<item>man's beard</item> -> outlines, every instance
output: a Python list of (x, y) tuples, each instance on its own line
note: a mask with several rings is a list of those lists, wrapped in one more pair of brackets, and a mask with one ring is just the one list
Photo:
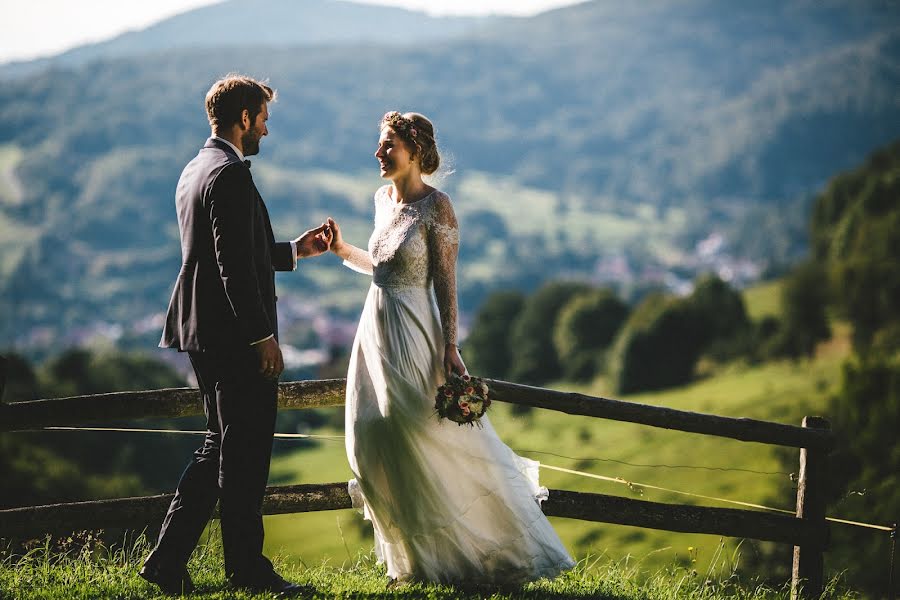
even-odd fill
[(252, 127), (242, 134), (241, 139), (242, 147), (244, 156), (250, 156), (255, 155), (259, 152), (260, 144), (259, 146), (260, 137), (256, 129)]

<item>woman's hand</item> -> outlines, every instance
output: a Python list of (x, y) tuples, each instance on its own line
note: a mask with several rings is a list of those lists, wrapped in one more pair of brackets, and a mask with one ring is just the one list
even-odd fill
[(340, 257), (346, 259), (349, 255), (349, 250), (346, 246), (339, 226), (333, 218), (328, 217), (326, 222), (331, 234), (330, 250)]
[(445, 345), (445, 353), (443, 362), (446, 376), (449, 376), (454, 373), (461, 376), (467, 373), (467, 369), (459, 353), (458, 347), (454, 344), (448, 344)]

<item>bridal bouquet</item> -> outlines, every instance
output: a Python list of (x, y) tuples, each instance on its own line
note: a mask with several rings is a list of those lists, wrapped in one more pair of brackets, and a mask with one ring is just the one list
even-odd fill
[(440, 418), (445, 418), (460, 425), (467, 424), (471, 426), (476, 424), (481, 425), (479, 420), (485, 413), (491, 403), (488, 387), (481, 378), (464, 375), (451, 374), (446, 383), (438, 387), (435, 399), (435, 408)]

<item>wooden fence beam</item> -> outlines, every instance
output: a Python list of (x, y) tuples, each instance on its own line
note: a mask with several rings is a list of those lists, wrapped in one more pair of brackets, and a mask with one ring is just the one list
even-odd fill
[[(615, 496), (550, 489), (550, 498), (543, 503), (542, 508), (546, 515), (673, 531), (743, 537), (794, 544), (806, 544), (817, 542), (813, 538), (822, 533), (802, 519), (744, 510), (664, 504)], [(51, 505), (0, 510), (0, 537), (18, 539), (43, 536), (47, 534), (60, 535), (79, 530), (156, 527), (162, 520), (173, 494), (155, 496)], [(351, 508), (346, 482), (268, 487), (262, 512), (268, 515)]]
[[(643, 424), (651, 426), (763, 443), (826, 449), (833, 445), (833, 436), (829, 430), (799, 427), (744, 418), (733, 418), (692, 412), (532, 387), (496, 380), (487, 380), (492, 390), (492, 398), (500, 401), (582, 415)], [(198, 390), (191, 388), (178, 388), (135, 392), (125, 392), (13, 403), (3, 407), (3, 417), (0, 421), (0, 431), (34, 430), (49, 426), (74, 426), (146, 418), (172, 418), (203, 414)], [(313, 408), (343, 405), (346, 379), (287, 382), (279, 384), (279, 409)]]
[(733, 418), (589, 396), (572, 392), (562, 392), (496, 380), (486, 380), (491, 390), (491, 398), (499, 401), (560, 411), (570, 414), (589, 416), (642, 424), (656, 427), (730, 438), (745, 441), (782, 445), (791, 447), (830, 448), (833, 444), (833, 436), (829, 430), (806, 428), (745, 418)]
[[(813, 528), (826, 531), (827, 524), (825, 517), (827, 470), (827, 451), (815, 448), (802, 448), (800, 454), (800, 465), (797, 495), (797, 518)], [(795, 544), (793, 557), (792, 576), (792, 599), (806, 599), (819, 598), (824, 590), (824, 559), (823, 555), (827, 542), (827, 538), (812, 539), (805, 543)], [(808, 416), (803, 419), (803, 427), (813, 430), (828, 431), (831, 425), (825, 418)]]
[[(32, 430), (50, 426), (68, 426), (87, 425), (115, 421), (150, 418), (175, 418), (204, 414), (198, 389), (192, 388), (175, 388), (132, 392), (123, 392), (11, 403), (4, 408), (0, 431)], [(344, 399), (345, 379), (340, 379), (288, 382), (279, 384), (279, 408), (286, 409), (310, 408), (343, 405)]]
[[(27, 539), (48, 535), (65, 535), (74, 531), (122, 528), (140, 530), (146, 527), (159, 527), (175, 494), (170, 493), (160, 495), (26, 507), (0, 510), (0, 539)], [(268, 487), (264, 498), (263, 513), (268, 515), (350, 508), (351, 504), (346, 482), (325, 484), (314, 484)], [(218, 509), (213, 517), (218, 519)]]
[(822, 532), (804, 521), (787, 515), (781, 515), (748, 510), (660, 503), (616, 496), (551, 489), (549, 498), (542, 505), (543, 512), (548, 516), (553, 516), (687, 533), (700, 533), (794, 544), (796, 540), (814, 541)]

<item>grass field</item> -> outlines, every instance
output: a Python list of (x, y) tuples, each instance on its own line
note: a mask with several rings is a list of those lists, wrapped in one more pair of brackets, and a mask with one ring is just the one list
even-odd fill
[[(780, 463), (774, 447), (540, 410), (523, 417), (514, 415), (508, 406), (497, 403), (491, 410), (491, 421), (506, 443), (520, 454), (550, 465), (622, 479), (620, 484), (542, 469), (542, 484), (554, 488), (636, 497), (662, 502), (734, 507), (730, 504), (696, 497), (700, 495), (793, 509), (793, 499), (776, 497), (788, 485), (790, 474)], [(848, 328), (837, 324), (834, 339), (820, 347), (815, 358), (797, 363), (785, 361), (754, 366), (729, 365), (690, 385), (657, 393), (628, 396), (621, 399), (648, 404), (735, 417), (746, 417), (799, 425), (804, 415), (822, 414), (828, 394), (839, 384), (840, 364), (849, 353)], [(753, 550), (748, 543), (706, 535), (691, 535), (554, 518), (553, 524), (576, 559), (599, 554), (615, 561), (625, 561), (647, 575), (673, 564), (692, 565), (699, 570), (707, 569), (717, 552), (737, 556)], [(369, 529), (354, 510), (267, 517), (268, 551), (282, 553), (286, 560), (309, 565), (328, 560), (331, 565), (347, 564), (372, 547)], [(350, 477), (340, 438), (320, 441), (316, 447), (282, 455), (273, 462), (272, 477), (278, 484), (344, 481)], [(777, 300), (778, 287), (770, 285), (749, 295), (748, 303), (754, 315), (767, 314)], [(602, 379), (585, 386), (558, 384), (550, 387), (609, 397)], [(340, 436), (342, 431), (322, 430), (316, 433)], [(649, 490), (647, 484), (676, 491)]]
[[(575, 569), (551, 581), (545, 580), (509, 588), (472, 588), (444, 585), (414, 584), (390, 588), (383, 569), (368, 555), (361, 555), (341, 566), (318, 564), (307, 567), (275, 556), (275, 567), (285, 578), (306, 586), (307, 592), (303, 597), (311, 600), (373, 598), (448, 600), (587, 600), (675, 600), (685, 598), (700, 600), (787, 600), (790, 591), (784, 586), (776, 589), (741, 581), (735, 577), (728, 558), (724, 556), (713, 569), (699, 573), (691, 567), (672, 566), (648, 578), (639, 576), (633, 565), (591, 556), (582, 561)], [(142, 538), (135, 543), (115, 551), (93, 544), (70, 543), (65, 551), (45, 545), (31, 549), (25, 556), (4, 555), (0, 548), (0, 597), (21, 600), (141, 599), (162, 597), (157, 587), (142, 580), (137, 574), (148, 547), (146, 539)], [(191, 598), (258, 600), (273, 598), (272, 594), (255, 594), (231, 588), (224, 579), (220, 539), (214, 536), (210, 541), (199, 546), (188, 566), (196, 588)], [(822, 600), (835, 600), (856, 597), (840, 589), (833, 579)]]

